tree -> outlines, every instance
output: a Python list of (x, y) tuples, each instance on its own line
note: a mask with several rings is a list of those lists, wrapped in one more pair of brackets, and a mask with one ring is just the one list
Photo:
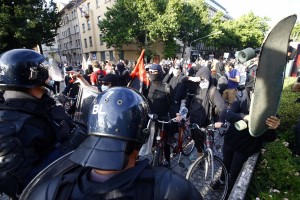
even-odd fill
[(99, 22), (99, 26), (100, 30), (104, 35), (103, 41), (106, 42), (107, 46), (121, 48), (123, 44), (135, 44), (148, 50), (153, 42), (163, 41), (165, 49), (164, 52), (168, 52), (166, 56), (171, 57), (170, 54), (177, 51), (177, 47), (174, 42), (173, 38), (175, 37), (181, 39), (185, 46), (195, 39), (208, 34), (210, 30), (207, 9), (203, 0), (192, 0), (185, 2), (178, 0), (120, 0), (115, 3), (113, 7), (108, 9), (105, 14), (105, 18)]
[(252, 11), (247, 14), (240, 17), (239, 19), (225, 22), (224, 26), (227, 30), (229, 34), (233, 34), (236, 37), (237, 41), (234, 47), (237, 49), (243, 49), (247, 47), (257, 48), (261, 46), (267, 31), (268, 31), (269, 27), (267, 23), (270, 19), (266, 17), (261, 18), (263, 17), (256, 16)]
[(182, 58), (184, 53), (187, 45), (193, 45), (191, 44), (194, 40), (196, 42), (198, 38), (204, 37), (211, 33), (211, 24), (208, 16), (208, 12), (207, 7), (205, 1), (201, 0), (191, 0), (184, 3), (182, 13), (181, 11), (178, 23), (179, 21), (179, 30), (177, 36), (183, 43), (184, 45), (182, 54)]
[(290, 38), (295, 42), (300, 41), (300, 22), (297, 22), (294, 27), (292, 31), (291, 36)]
[(262, 43), (266, 33), (269, 28), (267, 22), (270, 20), (266, 17), (255, 16), (253, 12), (248, 12), (250, 13), (246, 14), (235, 20), (229, 20), (227, 21), (223, 19), (223, 13), (219, 13), (212, 19), (213, 31), (219, 30), (223, 33), (215, 37), (213, 46), (223, 50), (231, 52), (249, 47), (256, 48), (260, 47)]
[(0, 52), (16, 48), (32, 48), (43, 43), (47, 45), (51, 45), (55, 41), (55, 37), (58, 29), (60, 20), (56, 4), (52, 0), (48, 3), (44, 0), (33, 0), (13, 1), (5, 0), (0, 2)]

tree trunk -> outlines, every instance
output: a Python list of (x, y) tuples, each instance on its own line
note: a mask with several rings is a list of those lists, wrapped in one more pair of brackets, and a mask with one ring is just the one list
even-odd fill
[(38, 53), (43, 54), (43, 51), (41, 43), (38, 43), (39, 50), (40, 52)]

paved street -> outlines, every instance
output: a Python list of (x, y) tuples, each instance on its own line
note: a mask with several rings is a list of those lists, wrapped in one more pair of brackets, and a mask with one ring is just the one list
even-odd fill
[[(211, 190), (210, 186), (209, 185), (209, 179), (208, 177), (206, 181), (204, 178), (204, 169), (200, 169), (196, 171), (196, 174), (193, 174), (192, 179), (189, 180), (194, 184), (201, 194), (203, 198), (204, 199), (219, 200), (221, 195), (221, 193), (220, 192)], [(176, 156), (171, 159), (171, 166), (172, 170), (173, 170), (184, 176), (186, 176), (188, 169), (188, 168), (192, 163), (192, 161), (190, 161), (189, 157), (182, 156), (182, 157), (179, 163), (178, 162), (178, 156)], [(215, 137), (216, 150), (215, 152), (217, 156), (221, 158), (222, 156), (221, 149), (223, 141), (223, 137), (218, 136), (217, 134)], [(214, 173), (215, 171), (215, 176), (219, 177), (221, 173), (221, 168), (216, 164), (218, 163), (213, 163), (216, 165), (215, 168)], [(181, 163), (183, 164), (178, 164)]]

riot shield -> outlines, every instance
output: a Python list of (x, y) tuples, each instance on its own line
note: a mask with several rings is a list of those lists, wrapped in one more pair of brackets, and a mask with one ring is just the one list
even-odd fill
[(28, 200), (30, 195), (35, 189), (38, 185), (39, 184), (46, 180), (48, 180), (57, 176), (61, 174), (63, 174), (75, 169), (79, 168), (80, 166), (75, 164), (69, 160), (70, 155), (74, 152), (72, 151), (58, 159), (52, 163), (38, 174), (26, 187), (23, 191), (19, 199), (20, 200)]
[(76, 109), (73, 120), (77, 123), (84, 126), (85, 127), (87, 127), (88, 114), (89, 112), (90, 106), (95, 98), (97, 97), (99, 93), (87, 87), (81, 87), (81, 85), (78, 93), (78, 97), (76, 105)]

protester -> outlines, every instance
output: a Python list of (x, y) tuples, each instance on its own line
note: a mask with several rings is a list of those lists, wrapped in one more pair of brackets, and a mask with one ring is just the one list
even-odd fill
[(237, 91), (237, 88), (239, 84), (240, 80), (240, 76), (239, 71), (234, 68), (234, 64), (230, 62), (228, 62), (225, 64), (225, 68), (228, 81), (227, 85), (227, 89), (223, 92), (222, 96), (224, 100), (228, 103), (228, 108), (230, 108), (232, 104), (235, 99)]
[[(231, 108), (227, 114), (226, 120), (229, 121), (230, 125), (227, 132), (224, 137), (223, 150), (223, 161), (227, 170), (229, 174), (228, 189), (228, 193), (229, 195), (243, 166), (244, 162), (251, 156), (255, 153), (260, 151), (264, 143), (274, 141), (276, 138), (275, 128), (276, 130), (280, 123), (280, 118), (275, 116), (271, 116), (266, 120), (266, 124), (269, 129), (265, 133), (260, 136), (256, 137), (251, 136), (248, 128), (240, 131), (235, 128), (235, 122), (242, 120), (249, 121), (249, 112), (251, 97), (253, 91), (254, 83), (254, 79), (250, 78), (247, 82), (246, 87), (243, 91), (242, 95), (238, 95)], [(225, 185), (221, 177), (221, 179), (213, 185), (213, 189), (217, 189)]]
[[(149, 69), (148, 74), (149, 72), (149, 79), (151, 84), (149, 90), (147, 98), (149, 104), (150, 112), (150, 113), (157, 114), (159, 120), (163, 120), (168, 121), (170, 118), (170, 113), (169, 113), (172, 105), (173, 99), (173, 91), (171, 85), (164, 83), (163, 82), (163, 74), (162, 70), (161, 65), (156, 64), (152, 64)], [(165, 164), (168, 168), (170, 165), (170, 148), (165, 146), (164, 153), (166, 160), (166, 164)], [(164, 128), (167, 134), (170, 130), (169, 125), (170, 124), (165, 124)], [(159, 127), (160, 126), (162, 125), (158, 123)]]
[[(220, 128), (222, 123), (225, 121), (226, 107), (225, 103), (215, 86), (214, 87), (210, 71), (207, 67), (201, 67), (197, 72), (195, 77), (188, 77), (188, 80), (199, 83), (195, 94), (190, 104), (189, 109), (190, 119), (190, 123), (197, 123), (201, 127), (207, 127), (209, 124), (214, 123), (216, 128)], [(198, 151), (198, 156), (203, 155), (203, 142), (204, 138), (194, 130), (192, 132), (192, 136), (195, 141), (195, 145)]]
[(100, 85), (99, 84), (99, 78), (101, 78), (105, 76), (107, 74), (106, 71), (102, 70), (99, 62), (95, 60), (93, 61), (92, 62), (93, 71), (91, 75), (90, 74), (90, 79), (91, 85), (96, 86)]

